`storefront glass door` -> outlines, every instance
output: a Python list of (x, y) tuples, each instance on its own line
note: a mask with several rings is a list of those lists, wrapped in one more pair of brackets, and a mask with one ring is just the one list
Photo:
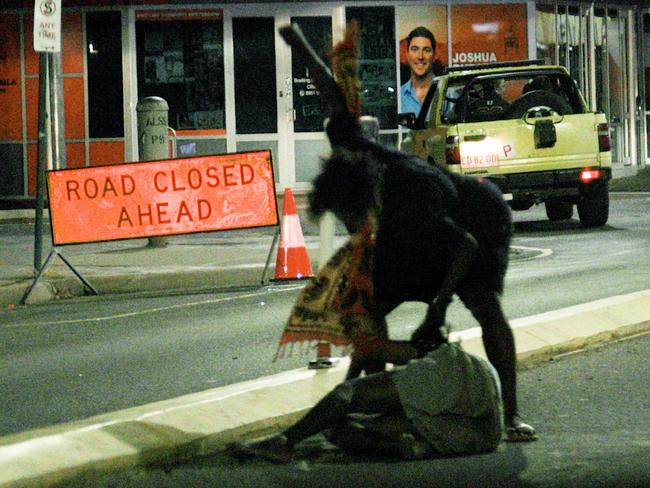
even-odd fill
[(275, 20), (273, 15), (266, 16), (233, 16), (231, 23), (232, 35), (232, 77), (227, 77), (226, 82), (234, 96), (234, 103), (230, 102), (228, 123), (229, 143), (229, 151), (245, 151), (261, 149), (271, 149), (273, 161), (275, 180), (279, 181), (279, 161), (285, 157), (279, 151), (279, 128), (276, 63)]
[[(329, 116), (329, 107), (322, 102), (320, 93), (313, 84), (308, 68), (295, 50), (291, 48), (290, 82), (285, 82), (286, 86), (291, 86), (291, 95), (290, 99), (292, 106), (288, 113), (288, 119), (292, 119), (295, 163), (295, 180), (300, 184), (308, 183), (317, 175), (320, 169), (320, 159), (327, 151), (327, 142), (323, 136), (324, 121)], [(327, 55), (332, 47), (332, 16), (324, 15), (322, 16), (292, 16), (290, 20), (292, 24), (298, 25), (313, 48), (325, 62), (329, 62)]]
[(292, 8), (290, 12), (282, 8), (266, 9), (256, 9), (255, 15), (250, 15), (250, 8), (241, 10), (233, 9), (231, 18), (233, 47), (232, 54), (233, 76), (225, 82), (232, 84), (235, 101), (230, 121), (234, 124), (234, 133), (229, 136), (229, 142), (233, 140), (236, 152), (269, 147), (273, 153), (275, 178), (280, 187), (306, 188), (319, 170), (320, 159), (328, 149), (323, 132), (323, 124), (327, 115), (327, 107), (322, 105), (320, 94), (314, 87), (308, 70), (300, 56), (292, 51), (278, 35), (278, 29), (283, 25), (293, 23), (299, 26), (318, 54), (325, 60), (332, 45), (332, 8), (316, 9), (312, 6), (304, 7), (304, 15), (300, 7)]

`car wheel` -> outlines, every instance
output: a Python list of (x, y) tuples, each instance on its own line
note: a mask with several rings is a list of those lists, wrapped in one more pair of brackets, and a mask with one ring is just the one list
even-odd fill
[(586, 227), (595, 227), (605, 225), (608, 219), (609, 211), (609, 195), (607, 183), (605, 184), (588, 189), (582, 196), (578, 202), (577, 206), (579, 218), (582, 225)]
[(570, 104), (562, 97), (551, 92), (540, 90), (536, 90), (527, 93), (515, 100), (505, 112), (503, 118), (514, 119), (523, 117), (526, 112), (532, 108), (538, 106), (547, 106), (561, 115), (573, 114), (573, 110)]
[(572, 218), (573, 214), (573, 204), (574, 203), (560, 200), (545, 200), (546, 215), (550, 221), (554, 221), (567, 220)]

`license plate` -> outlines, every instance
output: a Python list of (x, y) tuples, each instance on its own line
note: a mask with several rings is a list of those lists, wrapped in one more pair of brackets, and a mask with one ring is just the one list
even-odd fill
[(513, 200), (513, 194), (511, 193), (504, 193), (503, 195), (503, 199), (506, 201), (510, 201)]

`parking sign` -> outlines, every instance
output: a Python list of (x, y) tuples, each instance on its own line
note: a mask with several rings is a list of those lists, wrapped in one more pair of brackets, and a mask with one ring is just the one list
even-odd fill
[(61, 0), (35, 0), (34, 21), (34, 50), (38, 52), (60, 52), (61, 48)]

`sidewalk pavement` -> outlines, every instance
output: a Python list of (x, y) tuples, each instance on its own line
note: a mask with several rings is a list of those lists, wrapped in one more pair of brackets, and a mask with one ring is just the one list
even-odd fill
[[(34, 267), (34, 242), (33, 211), (0, 211), (0, 310), (20, 305), (28, 289), (35, 284), (26, 301), (28, 305), (87, 295), (88, 291), (72, 269), (65, 264), (64, 259), (103, 297), (115, 294), (137, 294), (228, 289), (259, 286), (274, 278), (279, 239), (274, 246), (274, 235), (279, 228), (273, 227), (163, 237), (167, 247), (151, 247), (148, 239), (137, 239), (59, 246), (38, 281)], [(313, 272), (318, 270), (321, 248), (320, 227), (300, 214), (301, 228)], [(348, 235), (341, 223), (337, 224), (330, 247), (335, 250), (346, 241)], [(45, 264), (52, 247), (49, 232), (49, 223), (45, 222), (41, 263)], [(512, 248), (511, 260), (528, 257), (532, 251), (522, 248)]]
[[(292, 423), (343, 379), (348, 362), (344, 357), (330, 370), (310, 370), (305, 368), (95, 417), (0, 438), (0, 487), (19, 486), (47, 486), (95, 471), (114, 470), (130, 466), (200, 455), (221, 448), (232, 440), (263, 435), (278, 430)], [(111, 293), (158, 292), (165, 289), (215, 288), (259, 285), (273, 239), (273, 229), (256, 229), (248, 231), (171, 237), (166, 248), (149, 248), (145, 239), (66, 247), (60, 250), (79, 272), (104, 296)], [(520, 365), (525, 366), (557, 355), (618, 338), (650, 331), (650, 289), (512, 321)], [(16, 306), (25, 290), (33, 281), (31, 235), (23, 229), (22, 233), (0, 232), (0, 302), (3, 308)], [(56, 256), (38, 288), (30, 297), (31, 303), (82, 295), (82, 284)], [(467, 350), (484, 356), (479, 328), (452, 334), (452, 339), (460, 339)], [(303, 229), (313, 268), (317, 269), (318, 240), (317, 229), (306, 224)], [(273, 251), (268, 277), (273, 277), (275, 255)], [(336, 235), (337, 242), (345, 239), (344, 235)]]
[[(75, 245), (59, 246), (37, 281), (34, 266), (34, 242), (33, 211), (0, 211), (0, 308), (4, 309), (18, 306), (32, 284), (37, 283), (27, 298), (26, 304), (38, 304), (60, 299), (83, 296), (89, 293), (71, 268), (66, 265), (65, 260), (102, 296), (117, 294), (139, 294), (195, 290), (213, 290), (257, 286), (274, 278), (279, 239), (274, 246), (274, 235), (279, 228), (273, 227), (163, 237), (166, 247), (152, 247), (147, 238)], [(318, 268), (320, 242), (318, 225), (305, 220), (301, 225), (313, 272)], [(45, 222), (41, 263), (45, 263), (52, 248), (49, 233), (49, 223)], [(346, 238), (342, 228), (337, 228), (333, 248), (340, 246)]]
[[(263, 277), (267, 280), (274, 278), (277, 248), (271, 249), (276, 227), (171, 236), (165, 238), (168, 244), (165, 248), (150, 248), (148, 239), (137, 239), (57, 247), (58, 252), (95, 288), (99, 295), (171, 292), (177, 290), (209, 290), (260, 285)], [(26, 291), (35, 281), (34, 258), (34, 209), (0, 210), (0, 310), (19, 305)], [(84, 296), (84, 285), (65, 264), (61, 258), (55, 255), (28, 297), (27, 304), (45, 303), (53, 300)], [(306, 195), (296, 193), (296, 204), (307, 249), (314, 272), (318, 269), (320, 252), (320, 226), (306, 217)], [(44, 227), (42, 262), (46, 260), (50, 251), (49, 221), (45, 220)], [(347, 234), (343, 225), (339, 223), (335, 227), (334, 249), (345, 241)], [(531, 253), (527, 249), (512, 247), (511, 260), (529, 257)], [(612, 198), (635, 198), (637, 194), (629, 192), (612, 194)], [(266, 261), (270, 257), (269, 266), (264, 275)]]

